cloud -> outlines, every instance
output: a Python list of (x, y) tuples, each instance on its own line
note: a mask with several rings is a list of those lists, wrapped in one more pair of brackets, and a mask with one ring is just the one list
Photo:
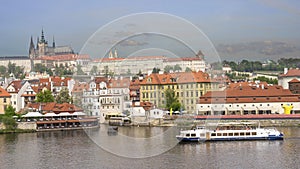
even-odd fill
[(123, 46), (143, 46), (149, 44), (146, 42), (141, 42), (134, 40), (125, 40), (121, 42), (120, 45)]

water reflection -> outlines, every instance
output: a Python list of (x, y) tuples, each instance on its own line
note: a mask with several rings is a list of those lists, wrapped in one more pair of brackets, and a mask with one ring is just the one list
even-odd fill
[[(300, 128), (280, 128), (285, 134), (286, 138), (282, 141), (234, 141), (190, 143), (179, 144), (164, 153), (146, 158), (124, 158), (108, 151), (103, 151), (103, 148), (94, 143), (88, 136), (96, 137), (101, 136), (102, 141), (106, 141), (112, 144), (122, 144), (116, 148), (122, 147), (131, 146), (132, 151), (126, 153), (139, 152), (150, 152), (157, 147), (162, 147), (176, 137), (161, 137), (154, 143), (145, 141), (143, 146), (138, 145), (134, 147), (132, 143), (123, 142), (126, 138), (139, 137), (139, 139), (144, 139), (141, 137), (158, 136), (160, 132), (168, 132), (168, 128), (119, 128), (119, 132), (117, 136), (108, 136), (106, 131), (103, 127), (99, 131), (91, 130), (86, 132), (81, 130), (73, 131), (63, 131), (36, 133), (10, 134), (0, 135), (0, 159), (1, 169), (12, 168), (137, 168), (141, 169), (148, 168), (237, 168), (297, 168), (300, 164), (299, 160), (300, 152)], [(123, 149), (124, 153), (128, 151), (128, 147)], [(177, 134), (175, 131), (171, 134)]]

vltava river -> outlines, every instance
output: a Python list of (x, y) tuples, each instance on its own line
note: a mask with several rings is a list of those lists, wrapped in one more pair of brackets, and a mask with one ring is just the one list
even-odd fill
[(119, 133), (116, 135), (107, 135), (107, 126), (101, 126), (100, 130), (95, 130), (86, 132), (82, 130), (72, 131), (63, 131), (36, 133), (12, 134), (4, 134), (0, 135), (0, 169), (14, 168), (27, 169), (35, 168), (39, 169), (46, 168), (83, 168), (87, 169), (94, 168), (133, 169), (160, 168), (165, 169), (170, 168), (239, 168), (285, 168), (290, 169), (295, 168), (300, 168), (300, 128), (294, 127), (277, 128), (285, 133), (285, 139), (282, 141), (247, 141), (191, 143), (177, 144), (170, 136), (174, 135), (178, 131), (171, 131), (167, 134), (150, 141), (142, 139), (153, 136), (168, 132), (166, 128), (130, 127), (119, 128)]

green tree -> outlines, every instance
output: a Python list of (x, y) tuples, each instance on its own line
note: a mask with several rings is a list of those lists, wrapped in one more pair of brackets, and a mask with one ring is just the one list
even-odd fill
[(77, 65), (77, 75), (85, 75), (85, 74), (82, 69), (82, 66), (81, 65)]
[(38, 93), (37, 93), (36, 97), (36, 101), (39, 102), (45, 103), (50, 102), (54, 102), (54, 96), (53, 96), (51, 91), (49, 90), (46, 90), (42, 91)]
[(258, 77), (253, 79), (253, 81), (258, 80), (262, 82), (267, 82), (269, 84), (276, 84), (277, 85), (278, 84), (278, 80), (276, 79), (271, 79), (264, 76), (260, 76)]
[(159, 73), (160, 69), (155, 67), (154, 67), (152, 71), (152, 73)]
[(177, 72), (175, 71), (180, 71), (178, 72), (182, 71), (182, 69), (179, 64), (176, 64), (174, 67), (174, 71)]
[(4, 112), (5, 110), (5, 114), (0, 117), (0, 119), (4, 125), (6, 129), (11, 130), (15, 129), (17, 128), (17, 124), (15, 120), (14, 121), (13, 117), (15, 114), (15, 108), (14, 108), (10, 105), (9, 105), (5, 108)]
[(1, 65), (0, 68), (0, 75), (2, 76), (6, 76), (7, 74), (7, 68), (5, 66)]
[(13, 106), (9, 105), (5, 108), (4, 112), (5, 110), (5, 116), (11, 117), (15, 115), (15, 108)]
[(186, 67), (185, 72), (192, 72), (192, 69), (188, 67)]
[(180, 110), (181, 105), (178, 100), (178, 97), (176, 95), (174, 90), (170, 89), (167, 89), (164, 91), (165, 95), (165, 99), (166, 107), (169, 111), (172, 108), (173, 111), (177, 111)]
[(164, 72), (167, 73), (169, 73), (172, 69), (173, 71), (173, 67), (169, 65), (167, 65), (166, 67), (165, 65)]
[(56, 101), (58, 103), (71, 103), (72, 101), (72, 99), (70, 95), (69, 96), (69, 92), (68, 88), (64, 87), (66, 88), (62, 88), (58, 95), (57, 94)]
[(12, 130), (16, 129), (18, 124), (16, 123), (15, 119), (14, 119), (11, 117), (7, 116), (3, 116), (1, 120), (3, 123), (6, 129), (11, 130)]

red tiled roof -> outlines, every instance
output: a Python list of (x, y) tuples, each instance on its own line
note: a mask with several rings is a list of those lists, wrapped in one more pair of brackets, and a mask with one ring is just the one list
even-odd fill
[(88, 59), (90, 58), (89, 55), (85, 55), (71, 54), (67, 54), (63, 55), (58, 55), (48, 56), (44, 56), (37, 58), (40, 60), (47, 60), (60, 61), (58, 60), (63, 61), (68, 61), (73, 60), (84, 59)]
[(51, 102), (49, 103), (34, 103), (28, 104), (28, 106), (26, 107), (37, 109), (39, 109), (41, 105), (41, 107), (42, 111), (47, 112), (53, 112), (57, 114), (58, 113), (65, 112), (74, 113), (76, 111), (81, 111), (83, 110), (79, 108), (72, 104), (66, 103), (58, 104), (60, 103)]
[(283, 89), (282, 86), (274, 85), (276, 86), (270, 86), (263, 84), (257, 85), (259, 86), (251, 85), (251, 83), (244, 82), (242, 83), (236, 83), (232, 85), (228, 85), (230, 86), (224, 91), (210, 91), (200, 97), (200, 101), (199, 102), (204, 104), (215, 103), (240, 103), (263, 102), (296, 102), (300, 101), (300, 95), (296, 95), (291, 92), (291, 91), (287, 89)]
[(61, 78), (63, 77), (50, 77), (51, 81), (52, 83), (53, 81), (53, 86), (67, 86), (69, 80), (71, 80), (71, 78), (69, 77)]
[(112, 78), (109, 83), (108, 88), (128, 88), (130, 84), (130, 78), (120, 78), (116, 79)]
[(0, 97), (11, 97), (11, 96), (6, 90), (1, 87), (0, 88)]
[(73, 93), (76, 92), (82, 92), (84, 90), (88, 90), (89, 86), (88, 83), (84, 82), (76, 82), (74, 86), (72, 91)]
[(11, 82), (8, 86), (8, 87), (11, 86), (15, 89), (15, 93), (18, 93), (22, 86), (22, 80), (15, 80)]
[(286, 74), (282, 74), (278, 76), (281, 77), (292, 77), (297, 76), (295, 77), (300, 77), (300, 70), (298, 69), (289, 69), (287, 73)]

